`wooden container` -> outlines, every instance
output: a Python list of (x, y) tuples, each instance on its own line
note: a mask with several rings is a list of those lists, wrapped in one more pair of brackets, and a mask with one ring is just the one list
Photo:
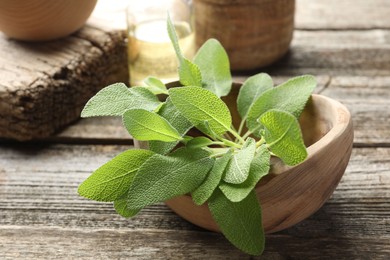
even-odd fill
[[(312, 95), (299, 120), (308, 154), (307, 160), (294, 167), (284, 165), (278, 158), (272, 157), (271, 162), (272, 166), (269, 174), (260, 181), (256, 187), (256, 193), (261, 204), (263, 215), (263, 225), (266, 232), (270, 233), (282, 230), (294, 225), (308, 217), (318, 210), (332, 194), (340, 180), (348, 164), (352, 149), (353, 139), (353, 130), (351, 117), (347, 108), (335, 100), (319, 95)], [(173, 211), (191, 223), (212, 231), (219, 231), (218, 227), (214, 221), (206, 204), (199, 206), (194, 204), (190, 195), (184, 195), (165, 202)], [(240, 120), (236, 106), (236, 98), (241, 84), (234, 84), (232, 91), (228, 96), (223, 98), (231, 111), (234, 125), (238, 126)], [(135, 141), (135, 146), (147, 148), (146, 143)]]
[(96, 4), (97, 0), (56, 0), (52, 1), (44, 0), (31, 0), (27, 1), (15, 0), (0, 0), (0, 30), (9, 37), (22, 40), (31, 41), (36, 41), (51, 40), (69, 35), (82, 27), (93, 10)]
[(293, 35), (294, 25), (295, 0), (194, 0), (196, 46), (199, 47), (209, 38), (215, 38), (219, 40), (227, 51), (231, 64), (232, 70), (243, 70), (252, 69), (265, 66), (274, 62), (283, 56), (288, 50)]

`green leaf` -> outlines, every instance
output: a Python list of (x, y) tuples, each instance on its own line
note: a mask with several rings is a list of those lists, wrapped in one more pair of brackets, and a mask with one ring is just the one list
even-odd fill
[(128, 131), (135, 139), (145, 141), (152, 140), (156, 140), (168, 142), (176, 141), (181, 139), (180, 135), (174, 127), (165, 119), (157, 114), (145, 110), (139, 109), (133, 109), (125, 112), (123, 116), (123, 123)]
[(201, 72), (198, 66), (187, 59), (184, 58), (182, 62), (180, 64), (179, 70), (179, 74), (180, 82), (185, 86), (194, 86), (201, 87), (202, 85), (202, 77)]
[(205, 147), (212, 144), (213, 142), (209, 138), (202, 136), (198, 137), (196, 137), (187, 142), (186, 147), (189, 148), (193, 149), (196, 148), (200, 148)]
[(229, 200), (233, 202), (237, 202), (241, 201), (246, 198), (263, 176), (267, 175), (269, 171), (270, 165), (270, 154), (268, 150), (265, 145), (261, 145), (257, 150), (257, 153), (251, 163), (248, 177), (243, 183), (239, 184), (232, 184), (223, 182), (218, 186), (221, 190)]
[(93, 97), (88, 101), (81, 113), (81, 117), (108, 116), (122, 116), (124, 112), (130, 109), (144, 109), (150, 111), (152, 111), (158, 107), (161, 103), (153, 93), (146, 89), (142, 87), (138, 87), (128, 88), (125, 84), (121, 83), (116, 83), (102, 89)]
[(205, 203), (210, 197), (220, 182), (227, 165), (232, 155), (232, 151), (230, 150), (226, 154), (219, 158), (217, 158), (211, 170), (206, 178), (200, 186), (191, 194), (193, 200), (197, 205), (201, 205)]
[(208, 157), (209, 153), (200, 149), (191, 149), (181, 148), (176, 151), (170, 156), (165, 156), (157, 154), (150, 158), (139, 170), (130, 188), (128, 195), (128, 207), (136, 209), (158, 202), (164, 201), (172, 198), (192, 191), (202, 183), (208, 172), (214, 164), (214, 160)]
[(296, 165), (303, 161), (307, 157), (307, 153), (302, 136), (299, 124), (296, 118), (292, 115), (283, 111), (275, 110), (270, 110), (262, 115), (259, 120), (261, 124), (265, 127), (264, 138), (270, 151), (283, 160), (284, 163), (288, 165)]
[(232, 79), (230, 69), (229, 59), (227, 54), (225, 50), (219, 41), (215, 39), (210, 39), (201, 46), (194, 58), (194, 63), (199, 67), (202, 77), (203, 88), (207, 89), (214, 93), (218, 96), (226, 96), (230, 92), (232, 84)]
[[(172, 103), (169, 97), (159, 111), (158, 114), (164, 118), (176, 129), (180, 136), (184, 136), (193, 125), (180, 113)], [(162, 154), (166, 154), (169, 152), (177, 145), (178, 141), (171, 142), (153, 141), (149, 141), (149, 149), (157, 153)]]
[(279, 109), (291, 113), (298, 119), (316, 85), (316, 79), (312, 76), (307, 75), (305, 76), (295, 77), (282, 84), (263, 93), (253, 104), (248, 113), (247, 123), (248, 129), (257, 135), (260, 134), (261, 127), (257, 121), (262, 114), (271, 109)]
[(197, 128), (207, 134), (211, 134), (204, 126), (204, 122), (207, 121), (211, 130), (217, 134), (221, 134), (229, 130), (232, 122), (232, 120), (229, 109), (224, 102), (213, 93), (205, 89), (197, 87), (183, 87), (179, 88), (173, 88), (169, 89), (169, 95), (175, 107)]
[(98, 169), (79, 186), (78, 192), (81, 196), (98, 201), (114, 201), (126, 194), (138, 170), (144, 162), (154, 154), (152, 151), (144, 150), (128, 150), (118, 155)]
[(257, 199), (255, 192), (253, 191), (243, 200), (239, 202), (232, 202), (226, 198), (222, 192), (218, 189), (216, 189), (214, 194), (210, 199), (208, 205), (214, 219), (218, 225), (225, 237), (235, 246), (246, 253), (253, 255), (259, 255), (264, 251), (265, 241), (264, 231), (262, 225), (262, 217), (261, 208)]
[(249, 172), (251, 163), (254, 157), (256, 148), (256, 141), (252, 138), (248, 138), (243, 146), (244, 147), (235, 154), (234, 154), (227, 167), (224, 179), (225, 182), (236, 184), (243, 183), (247, 179)]
[(147, 86), (143, 86), (146, 88), (154, 94), (156, 95), (161, 94), (169, 94), (165, 85), (162, 81), (155, 77), (149, 76), (144, 81), (144, 82), (146, 85)]
[(248, 78), (245, 82), (244, 82), (239, 91), (239, 94), (237, 98), (237, 108), (241, 118), (246, 118), (249, 110), (252, 105), (257, 99), (261, 94), (268, 90), (273, 88), (273, 83), (272, 79), (268, 74), (264, 73), (260, 73)]
[(124, 197), (114, 201), (114, 208), (118, 214), (122, 216), (123, 217), (128, 218), (132, 217), (136, 215), (140, 212), (141, 209), (129, 209), (127, 206), (127, 196)]
[(198, 66), (187, 59), (183, 55), (180, 48), (177, 36), (174, 25), (168, 14), (167, 24), (168, 34), (169, 36), (177, 56), (180, 65), (179, 68), (179, 75), (180, 81), (183, 85), (188, 86), (197, 86), (202, 87), (202, 78), (200, 70)]

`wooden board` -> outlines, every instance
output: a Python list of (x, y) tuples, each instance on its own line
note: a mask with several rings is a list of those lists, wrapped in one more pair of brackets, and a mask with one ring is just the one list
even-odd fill
[(128, 81), (126, 46), (125, 39), (127, 34), (122, 30), (102, 28), (96, 28), (96, 23), (92, 20), (89, 25), (84, 27), (78, 32), (68, 37), (50, 42), (28, 43), (8, 39), (0, 33), (0, 137), (5, 137), (23, 140), (48, 136), (54, 132), (77, 119), (83, 106), (89, 98), (104, 86), (117, 81)]
[[(6, 145), (0, 148), (0, 201), (0, 257), (9, 256), (35, 258), (55, 256), (75, 258), (96, 255), (103, 258), (107, 257), (174, 258), (191, 256), (195, 259), (204, 257), (223, 258), (227, 255), (233, 259), (247, 256), (232, 247), (221, 235), (205, 231), (190, 224), (173, 213), (163, 203), (146, 208), (135, 219), (126, 220), (115, 213), (110, 203), (99, 203), (80, 198), (77, 193), (77, 186), (95, 169), (118, 153), (129, 148), (129, 146), (95, 145), (80, 146), (72, 145)], [(390, 203), (390, 148), (367, 148), (354, 150), (351, 161), (342, 180), (331, 199), (316, 213), (308, 219), (287, 230), (268, 236), (265, 257), (292, 258), (335, 257), (339, 258), (372, 257), (379, 259), (389, 253)]]
[(326, 29), (338, 30), (353, 29), (390, 29), (390, 18), (389, 14), (390, 4), (389, 0), (328, 0), (324, 1), (302, 0), (297, 0), (296, 17), (296, 27), (300, 29), (307, 29), (311, 30)]

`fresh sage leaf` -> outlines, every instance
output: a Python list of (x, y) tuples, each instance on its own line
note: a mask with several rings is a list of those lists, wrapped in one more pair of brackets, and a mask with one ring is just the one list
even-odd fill
[(196, 137), (192, 139), (187, 142), (186, 147), (189, 148), (193, 149), (196, 148), (200, 148), (205, 147), (212, 144), (213, 143), (210, 139), (206, 137), (200, 136), (201, 137)]
[(212, 134), (204, 127), (204, 123), (206, 120), (211, 130), (217, 134), (221, 134), (229, 130), (232, 122), (232, 120), (229, 109), (224, 102), (213, 93), (205, 89), (197, 87), (182, 87), (180, 88), (175, 88), (169, 89), (169, 95), (174, 105), (181, 113), (184, 116), (196, 127), (203, 132), (207, 134)]
[(316, 85), (315, 77), (307, 75), (293, 78), (282, 84), (263, 93), (253, 104), (248, 112), (247, 123), (248, 129), (258, 136), (261, 128), (257, 120), (262, 114), (271, 109), (279, 109), (291, 113), (298, 119)]
[(114, 201), (126, 194), (138, 170), (144, 162), (152, 156), (154, 152), (147, 150), (128, 150), (118, 155), (108, 162), (99, 168), (80, 185), (77, 192), (82, 196), (97, 201)]
[[(178, 111), (171, 101), (169, 97), (159, 111), (158, 114), (164, 118), (176, 129), (180, 136), (184, 136), (193, 125)], [(153, 141), (149, 141), (149, 149), (157, 153), (162, 154), (166, 154), (169, 152), (177, 145), (178, 141), (171, 142)]]
[(202, 76), (202, 84), (203, 88), (208, 89), (219, 97), (228, 95), (231, 89), (232, 83), (232, 79), (230, 69), (229, 59), (227, 54), (225, 50), (219, 41), (215, 39), (210, 39), (204, 43), (198, 51), (193, 61), (199, 68)]
[(168, 34), (173, 46), (180, 64), (179, 69), (179, 75), (180, 81), (183, 85), (188, 86), (195, 86), (202, 87), (202, 77), (201, 72), (198, 66), (187, 59), (183, 55), (180, 48), (177, 36), (174, 25), (168, 14), (167, 24)]
[(172, 198), (181, 195), (191, 192), (201, 184), (214, 163), (214, 160), (208, 157), (209, 153), (201, 149), (190, 149), (182, 148), (177, 150), (169, 156), (165, 156), (158, 154), (151, 157), (139, 170), (130, 188), (128, 195), (128, 207), (134, 209), (142, 208), (153, 203), (164, 201)]
[(128, 88), (124, 83), (115, 83), (104, 88), (88, 101), (81, 113), (81, 117), (86, 118), (86, 117), (103, 116), (122, 116), (124, 112), (130, 109), (144, 109), (150, 111), (152, 111), (158, 107), (161, 103), (153, 93), (142, 87), (138, 87)]
[(218, 186), (224, 194), (229, 200), (233, 202), (237, 202), (241, 201), (247, 197), (249, 193), (253, 190), (262, 177), (268, 174), (270, 166), (270, 154), (265, 144), (263, 144), (258, 148), (255, 156), (251, 163), (248, 177), (243, 183), (239, 184), (234, 184), (223, 182)]
[(147, 86), (143, 86), (146, 88), (154, 94), (156, 95), (161, 94), (169, 94), (165, 85), (162, 81), (155, 77), (149, 76), (144, 81), (144, 82), (146, 85)]
[(280, 158), (281, 158), (284, 163), (288, 165), (295, 165), (301, 163), (307, 156), (307, 151), (303, 139), (299, 124), (296, 118), (292, 115), (286, 112), (278, 110), (270, 110), (262, 115), (259, 120), (264, 127), (264, 138), (270, 151)]
[(124, 197), (114, 201), (114, 208), (117, 213), (123, 217), (128, 218), (132, 217), (136, 215), (140, 212), (141, 209), (129, 209), (127, 206), (127, 196)]
[(259, 255), (263, 252), (265, 244), (265, 237), (262, 225), (262, 217), (261, 208), (257, 199), (255, 192), (252, 190), (246, 198), (239, 202), (232, 202), (224, 196), (224, 194), (217, 188), (209, 200), (208, 205), (214, 219), (225, 237), (235, 246), (246, 253), (253, 255)]
[(258, 97), (266, 91), (273, 88), (273, 83), (272, 79), (268, 74), (264, 73), (260, 73), (248, 78), (243, 84), (240, 89), (237, 99), (237, 108), (240, 115), (243, 119), (247, 117), (247, 113), (252, 105), (257, 99)]
[(201, 205), (205, 203), (210, 197), (219, 184), (224, 173), (227, 165), (229, 161), (232, 156), (232, 150), (229, 150), (226, 154), (221, 157), (216, 159), (212, 169), (208, 174), (206, 178), (200, 186), (191, 194), (193, 200), (197, 205)]
[(254, 157), (256, 149), (256, 141), (252, 138), (249, 137), (246, 141), (241, 150), (234, 154), (227, 167), (226, 172), (224, 177), (224, 181), (229, 183), (236, 184), (243, 183), (248, 177), (249, 172), (251, 163)]
[(195, 64), (193, 63), (189, 60), (184, 58), (182, 63), (180, 65), (179, 70), (179, 74), (180, 82), (185, 86), (194, 86), (201, 87), (202, 85), (202, 76), (199, 67)]
[(123, 123), (125, 127), (128, 131), (135, 139), (145, 141), (152, 140), (156, 140), (168, 142), (176, 141), (181, 139), (180, 135), (177, 131), (167, 120), (155, 113), (140, 109), (133, 109), (125, 112), (123, 116)]

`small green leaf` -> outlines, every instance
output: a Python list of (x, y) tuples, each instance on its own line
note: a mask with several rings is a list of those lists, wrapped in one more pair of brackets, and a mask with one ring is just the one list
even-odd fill
[(152, 151), (144, 150), (128, 150), (118, 155), (98, 169), (81, 184), (78, 189), (78, 192), (81, 196), (98, 201), (115, 201), (125, 194), (126, 194), (135, 175), (142, 164), (154, 154)]
[(122, 216), (123, 217), (128, 218), (132, 217), (136, 215), (140, 212), (141, 209), (129, 209), (127, 206), (127, 196), (124, 197), (114, 201), (114, 208), (118, 214)]
[(206, 137), (200, 136), (201, 137), (196, 137), (187, 142), (186, 147), (189, 148), (193, 149), (196, 148), (200, 148), (205, 147), (212, 144), (213, 143), (210, 139)]
[[(176, 129), (180, 136), (184, 136), (187, 132), (193, 126), (176, 108), (171, 101), (169, 97), (159, 111), (158, 114), (164, 118)], [(177, 145), (178, 141), (171, 142), (153, 141), (149, 141), (149, 149), (157, 153), (162, 154), (166, 154), (169, 152)]]
[(180, 62), (179, 73), (180, 83), (181, 83), (185, 86), (194, 86), (201, 87), (202, 85), (202, 77), (201, 72), (198, 66), (187, 59), (184, 58), (182, 62), (181, 64)]
[(232, 120), (229, 109), (224, 102), (213, 93), (205, 89), (197, 87), (183, 87), (179, 88), (173, 88), (169, 89), (169, 95), (174, 105), (181, 113), (184, 116), (197, 128), (207, 134), (210, 134), (204, 126), (204, 122), (207, 121), (211, 130), (217, 134), (221, 134), (229, 130), (232, 122)]
[(225, 182), (236, 184), (243, 183), (248, 177), (249, 172), (251, 163), (254, 157), (256, 148), (256, 141), (252, 138), (248, 138), (244, 144), (242, 149), (237, 152), (239, 153), (234, 154), (227, 167), (224, 179)]
[(247, 197), (250, 192), (251, 192), (262, 177), (268, 174), (270, 166), (270, 154), (268, 150), (265, 145), (261, 145), (257, 150), (257, 153), (251, 163), (248, 177), (243, 183), (239, 184), (232, 184), (223, 182), (218, 186), (221, 190), (229, 200), (233, 202), (237, 202), (241, 201)]
[(307, 75), (293, 78), (282, 84), (263, 93), (253, 104), (248, 112), (247, 123), (248, 129), (256, 135), (260, 134), (261, 127), (257, 121), (262, 114), (271, 109), (279, 109), (291, 113), (298, 119), (316, 85), (316, 79), (312, 76)]
[(227, 54), (225, 50), (219, 41), (215, 39), (210, 39), (201, 46), (194, 58), (194, 63), (199, 67), (202, 77), (203, 88), (207, 89), (214, 93), (218, 96), (226, 96), (230, 92), (232, 84), (232, 79), (230, 69), (229, 59)]
[(150, 158), (139, 170), (130, 188), (128, 195), (128, 208), (137, 209), (158, 202), (164, 201), (172, 198), (192, 191), (201, 184), (214, 163), (214, 160), (209, 158), (209, 153), (200, 149), (192, 149), (180, 148), (169, 156), (165, 156), (157, 154)]
[(168, 34), (174, 48), (180, 65), (179, 68), (179, 75), (180, 81), (183, 85), (188, 86), (195, 86), (202, 87), (202, 78), (200, 70), (198, 66), (187, 59), (183, 55), (180, 48), (177, 36), (174, 25), (168, 14), (167, 24)]
[(259, 120), (261, 124), (265, 127), (264, 136), (265, 140), (270, 151), (280, 158), (288, 165), (295, 165), (301, 163), (307, 157), (307, 153), (302, 136), (299, 124), (296, 118), (292, 115), (283, 111), (275, 110), (270, 110), (262, 115)]
[(149, 76), (144, 81), (144, 82), (146, 85), (147, 86), (143, 86), (146, 88), (154, 94), (156, 95), (161, 94), (169, 94), (165, 85), (162, 81), (155, 77)]
[(232, 151), (230, 150), (226, 154), (219, 158), (217, 158), (215, 162), (213, 167), (206, 178), (200, 186), (193, 192), (192, 193), (192, 198), (195, 203), (195, 204), (200, 205), (204, 204), (210, 197), (220, 182), (227, 165), (232, 155)]
[(161, 103), (153, 93), (146, 89), (142, 87), (138, 87), (128, 88), (125, 84), (121, 83), (116, 83), (102, 89), (93, 97), (88, 101), (83, 110), (80, 117), (109, 116), (122, 116), (124, 112), (130, 109), (144, 109), (150, 111), (152, 111), (158, 107)]
[(123, 123), (128, 131), (135, 139), (145, 141), (152, 140), (156, 140), (168, 142), (176, 141), (181, 139), (181, 137), (175, 128), (165, 119), (157, 114), (145, 110), (139, 109), (133, 109), (125, 112), (123, 116)]
[(243, 200), (239, 202), (232, 202), (224, 196), (224, 194), (218, 189), (216, 189), (213, 195), (210, 199), (208, 205), (214, 219), (224, 235), (232, 244), (241, 250), (251, 255), (259, 255), (264, 251), (265, 241), (264, 231), (262, 225), (262, 215), (260, 206), (254, 191), (250, 192), (248, 196)]
[(273, 83), (272, 79), (268, 74), (264, 73), (260, 73), (248, 78), (245, 82), (244, 82), (239, 91), (239, 94), (237, 98), (237, 108), (241, 118), (246, 118), (248, 112), (250, 108), (260, 95), (266, 91), (273, 88)]

